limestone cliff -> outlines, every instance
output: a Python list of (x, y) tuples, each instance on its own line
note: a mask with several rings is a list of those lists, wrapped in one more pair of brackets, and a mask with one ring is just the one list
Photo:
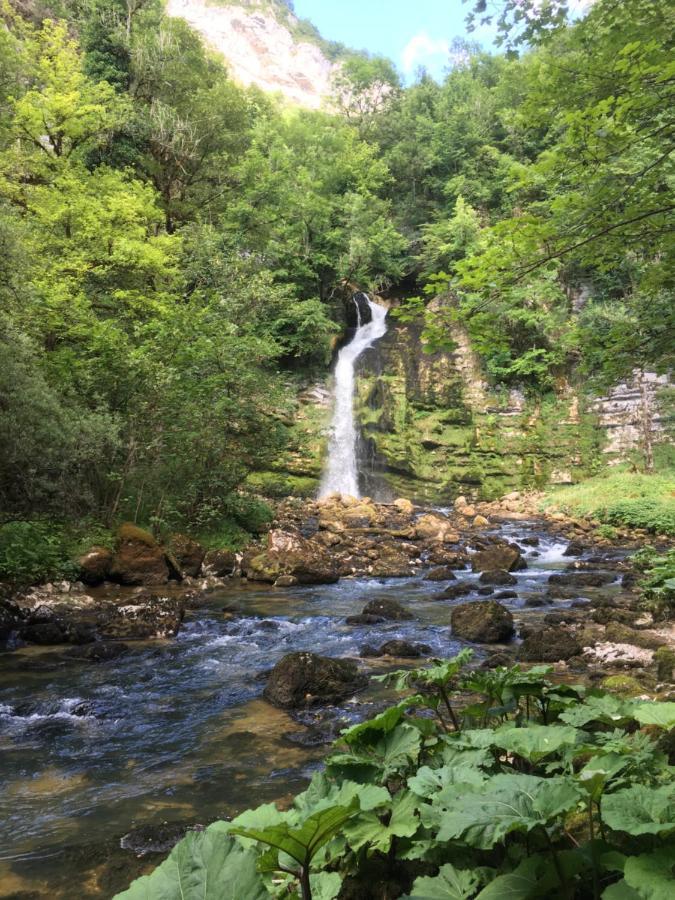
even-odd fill
[(292, 104), (314, 109), (319, 108), (330, 93), (332, 75), (337, 65), (325, 55), (319, 41), (302, 38), (302, 24), (284, 5), (267, 0), (243, 0), (240, 4), (223, 0), (167, 0), (167, 11), (169, 15), (183, 18), (202, 35), (208, 45), (220, 53), (226, 60), (233, 77), (244, 85), (256, 85), (265, 91), (281, 93)]

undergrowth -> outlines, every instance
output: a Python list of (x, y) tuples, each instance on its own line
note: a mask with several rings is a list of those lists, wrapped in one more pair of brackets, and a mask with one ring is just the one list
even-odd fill
[(556, 508), (570, 515), (591, 517), (606, 525), (640, 528), (659, 534), (675, 535), (675, 469), (669, 468), (657, 473), (649, 474), (628, 471), (624, 468), (603, 473), (576, 485), (552, 489), (542, 504), (546, 508)]
[[(343, 898), (403, 897), (409, 900), (533, 900), (537, 898), (657, 900), (672, 896), (675, 841), (675, 786), (664, 750), (664, 734), (675, 725), (675, 704), (628, 700), (578, 685), (554, 684), (547, 677), (551, 668), (466, 670), (472, 652), (466, 650), (450, 661), (435, 661), (431, 668), (395, 672), (379, 677), (402, 691), (416, 691), (380, 714), (343, 732), (322, 770), (286, 812), (269, 803), (247, 811), (230, 822), (216, 822), (203, 831), (190, 832), (153, 874), (137, 880), (118, 900), (188, 898), (209, 897), (254, 900), (276, 897), (328, 900)], [(456, 699), (470, 692), (473, 702), (461, 708)]]

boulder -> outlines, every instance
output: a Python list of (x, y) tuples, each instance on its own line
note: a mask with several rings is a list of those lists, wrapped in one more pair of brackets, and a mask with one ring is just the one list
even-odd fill
[(429, 571), (424, 577), (424, 581), (434, 581), (432, 582), (451, 580), (455, 580), (456, 577), (452, 569), (448, 566), (440, 566)]
[(368, 613), (363, 613), (347, 617), (345, 621), (347, 625), (353, 626), (370, 625), (381, 624), (387, 620), (382, 616)]
[(205, 549), (194, 539), (183, 534), (173, 534), (169, 544), (169, 550), (181, 573), (190, 577), (196, 577), (200, 574), (206, 553)]
[(472, 523), (474, 527), (486, 527), (490, 524), (488, 519), (484, 516), (480, 515), (476, 515), (474, 518)]
[(168, 581), (170, 570), (163, 550), (149, 532), (127, 523), (118, 528), (117, 543), (108, 578), (113, 581), (125, 585), (150, 585), (163, 584)]
[(459, 536), (454, 529), (452, 524), (447, 517), (437, 514), (427, 514), (422, 516), (415, 522), (415, 537), (420, 540), (443, 543), (453, 543), (459, 540)]
[(242, 562), (242, 571), (251, 581), (261, 581), (274, 584), (281, 576), (294, 576), (299, 584), (319, 584), (336, 582), (339, 577), (338, 563), (323, 545), (317, 541), (303, 538), (300, 534), (275, 530), (268, 535), (268, 549), (262, 552), (245, 556)]
[(467, 518), (473, 518), (477, 515), (476, 508), (472, 505), (468, 504), (459, 508), (458, 507), (458, 512), (462, 515)]
[(398, 498), (394, 500), (392, 505), (403, 515), (407, 517), (411, 517), (414, 513), (414, 507), (413, 503), (409, 500), (404, 498)]
[(150, 594), (135, 597), (134, 602), (117, 605), (113, 615), (99, 626), (99, 633), (104, 639), (127, 640), (143, 640), (153, 638), (165, 638), (174, 637), (178, 632), (184, 617), (185, 608), (182, 600), (172, 597)]
[(110, 661), (115, 659), (129, 651), (129, 646), (121, 642), (113, 641), (96, 641), (83, 646), (75, 647), (67, 652), (67, 657), (73, 659), (84, 662), (100, 663)]
[(388, 656), (402, 658), (419, 658), (423, 656), (427, 656), (432, 652), (430, 645), (413, 643), (408, 641), (398, 639), (394, 639), (384, 643), (381, 647), (377, 648), (372, 645), (366, 645), (361, 648), (360, 655), (363, 657), (375, 657)]
[(518, 549), (506, 544), (496, 544), (475, 553), (472, 559), (472, 569), (476, 572), (503, 570), (509, 572), (528, 568), (526, 563)]
[(452, 610), (451, 619), (452, 632), (454, 636), (470, 641), (480, 643), (496, 643), (509, 640), (514, 632), (513, 616), (509, 610), (494, 600), (475, 601), (458, 605)]
[(443, 545), (434, 545), (431, 549), (428, 555), (429, 562), (435, 565), (442, 566), (447, 566), (455, 570), (468, 568), (470, 565), (470, 558), (468, 554), (463, 552), (458, 552), (442, 546)]
[(237, 564), (237, 557), (234, 551), (227, 549), (216, 549), (207, 551), (204, 557), (202, 565), (205, 571), (217, 577), (226, 577), (232, 574)]
[(475, 589), (475, 585), (467, 581), (462, 581), (451, 585), (445, 589), (442, 593), (435, 595), (434, 599), (444, 600), (447, 599), (455, 599), (469, 594)]
[(567, 660), (582, 653), (582, 647), (574, 633), (564, 627), (548, 627), (529, 632), (518, 649), (517, 656), (520, 661), (533, 662), (554, 662)]
[(24, 625), (26, 621), (26, 613), (16, 603), (4, 598), (0, 598), (0, 640), (5, 640), (14, 632)]
[(102, 546), (93, 546), (84, 554), (78, 558), (79, 578), (85, 585), (94, 586), (101, 584), (109, 575), (113, 561), (113, 554), (111, 550)]
[(572, 557), (578, 557), (583, 555), (586, 550), (585, 546), (578, 541), (571, 541), (568, 545), (563, 554), (563, 556)]
[(504, 586), (517, 584), (517, 578), (505, 570), (501, 569), (489, 570), (483, 571), (479, 577), (479, 581), (484, 584)]
[(335, 703), (352, 695), (366, 685), (367, 679), (359, 673), (356, 662), (349, 659), (335, 659), (323, 657), (309, 652), (293, 652), (283, 657), (273, 668), (263, 694), (264, 698), (274, 705), (283, 708), (296, 708), (321, 704)]
[(398, 602), (392, 599), (384, 597), (371, 600), (367, 603), (362, 612), (363, 615), (379, 616), (387, 620), (397, 621), (414, 619), (414, 616)]
[(612, 583), (616, 578), (615, 574), (607, 572), (577, 571), (557, 574), (554, 574), (549, 577), (549, 584), (576, 588), (585, 587), (600, 587), (604, 585)]

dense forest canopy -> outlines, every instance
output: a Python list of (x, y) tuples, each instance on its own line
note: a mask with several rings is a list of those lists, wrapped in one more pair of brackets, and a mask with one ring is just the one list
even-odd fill
[[(288, 109), (275, 99), (238, 85), (183, 20), (165, 17), (160, 0), (63, 0), (50, 3), (1, 1), (0, 48), (0, 504), (8, 519), (45, 514), (110, 522), (125, 517), (161, 526), (207, 527), (242, 510), (237, 490), (248, 473), (280, 453), (297, 379), (328, 360), (331, 336), (337, 332), (334, 298), (341, 282), (379, 291), (405, 286), (401, 316), (425, 316), (430, 347), (449, 345), (447, 318), (464, 321), (491, 381), (545, 394), (562, 378), (577, 377), (607, 384), (642, 364), (663, 372), (672, 362), (673, 306), (673, 5), (667, 0), (598, 0), (583, 19), (569, 25), (554, 4), (547, 16), (522, 18), (518, 3), (503, 4), (502, 28), (512, 53), (492, 56), (467, 43), (456, 44), (453, 65), (441, 85), (423, 73), (406, 88), (386, 59), (348, 55), (336, 79), (332, 113)], [(452, 299), (439, 312), (424, 312), (427, 301), (441, 291)]]

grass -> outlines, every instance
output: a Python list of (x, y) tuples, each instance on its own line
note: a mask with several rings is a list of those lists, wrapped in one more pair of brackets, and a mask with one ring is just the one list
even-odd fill
[(559, 510), (569, 515), (580, 516), (596, 519), (604, 525), (642, 528), (654, 533), (675, 536), (675, 468), (665, 468), (654, 474), (633, 472), (617, 467), (574, 486), (553, 488), (542, 503), (542, 507), (549, 510)]

